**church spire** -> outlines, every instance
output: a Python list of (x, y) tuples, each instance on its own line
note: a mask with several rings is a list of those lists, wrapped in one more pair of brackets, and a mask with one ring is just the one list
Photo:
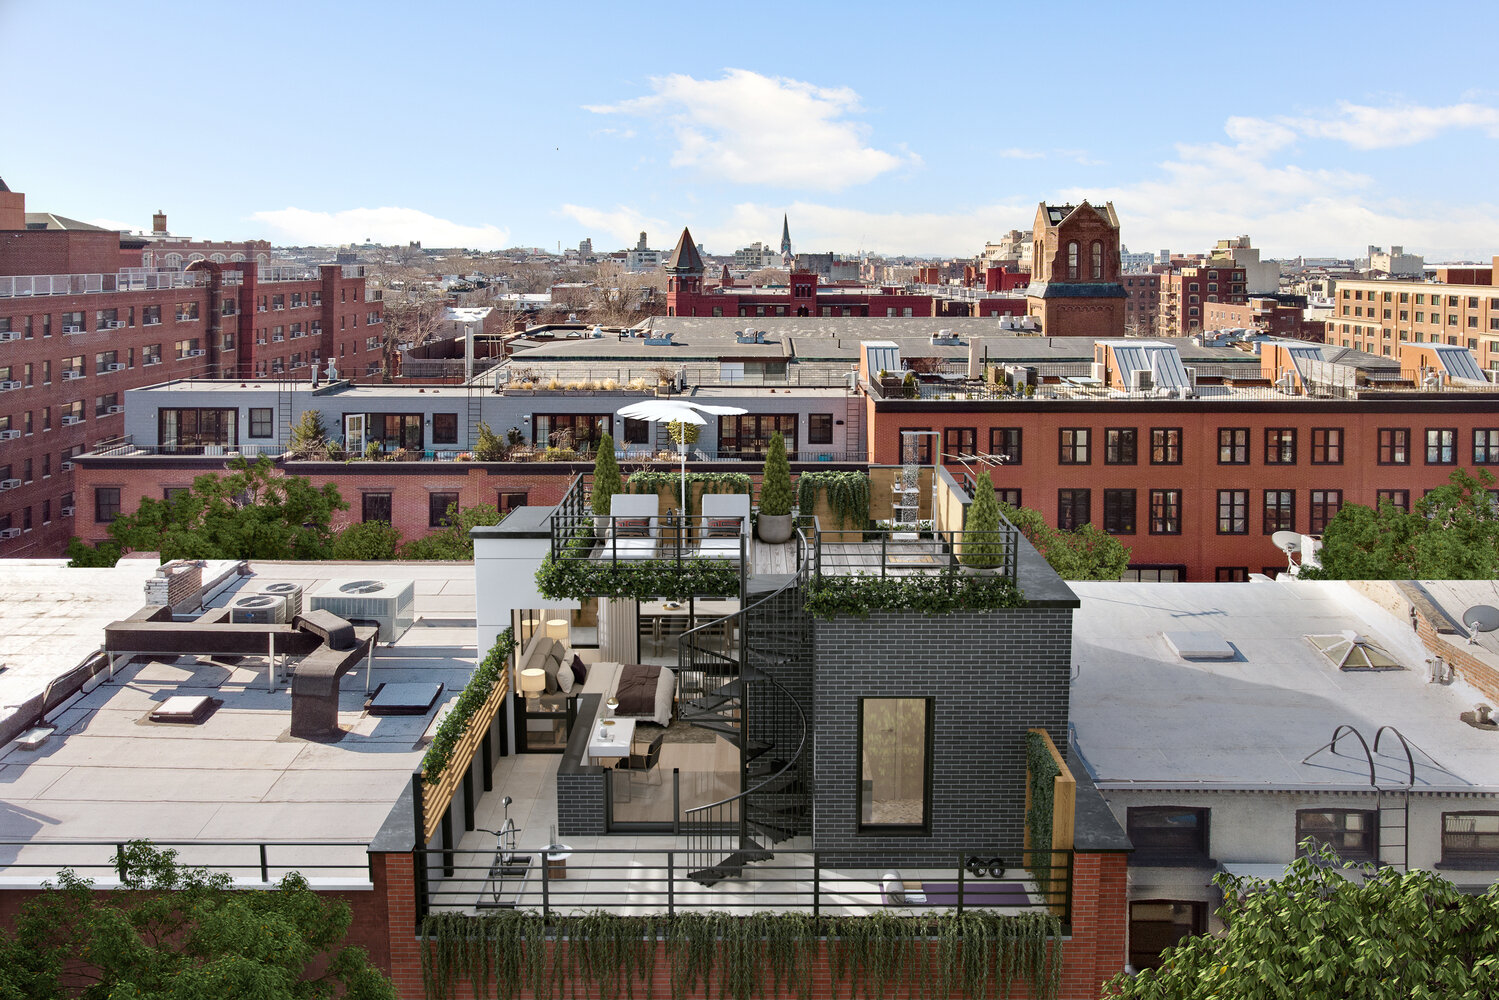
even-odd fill
[(791, 239), (789, 233), (789, 217), (783, 214), (783, 232), (781, 240), (781, 252), (783, 256), (788, 257), (792, 256), (792, 248)]

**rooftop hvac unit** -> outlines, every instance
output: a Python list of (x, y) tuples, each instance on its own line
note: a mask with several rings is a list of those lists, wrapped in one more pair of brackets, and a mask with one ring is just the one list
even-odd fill
[(107, 366), (107, 371), (112, 372), (123, 371), (126, 367), (125, 363), (120, 363), (112, 363)]
[(414, 585), (412, 581), (383, 581), (367, 579), (349, 580), (328, 580), (307, 596), (309, 610), (327, 610), (351, 622), (369, 622), (379, 625), (379, 641), (393, 642), (412, 625), (414, 617)]
[(108, 328), (113, 329), (122, 329), (126, 327), (126, 322), (122, 320), (114, 320), (108, 322)]
[(83, 418), (73, 415), (64, 415), (61, 422), (63, 426), (73, 426), (81, 423)]
[(1106, 364), (1098, 362), (1091, 363), (1091, 377), (1101, 383), (1105, 383), (1107, 379), (1107, 368)]
[(7, 330), (5, 331), (0, 331), (0, 342), (6, 342), (20, 339), (22, 334), (20, 330)]
[(237, 596), (229, 605), (231, 624), (285, 624), (287, 620), (287, 601), (282, 595), (258, 593), (254, 594)]
[(1133, 369), (1130, 374), (1130, 388), (1134, 391), (1149, 391), (1155, 387), (1153, 372), (1148, 369)]
[(256, 587), (255, 593), (280, 597), (286, 603), (286, 621), (290, 622), (303, 613), (303, 602), (304, 588), (298, 584), (287, 582), (271, 582)]
[(60, 463), (60, 471), (70, 471), (73, 469), (74, 463), (70, 461), (64, 461)]
[(112, 405), (107, 408), (107, 413), (112, 414), (116, 414), (123, 413), (124, 409), (123, 405)]
[(189, 357), (199, 357), (205, 355), (205, 350), (201, 349), (197, 349), (195, 350), (191, 350), (187, 353)]
[(63, 380), (69, 380), (80, 379), (84, 377), (84, 375), (82, 371), (74, 369), (67, 369), (61, 373)]

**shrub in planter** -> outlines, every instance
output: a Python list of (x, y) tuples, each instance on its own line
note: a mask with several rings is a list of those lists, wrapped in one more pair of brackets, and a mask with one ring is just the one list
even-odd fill
[(508, 449), (506, 444), (492, 430), (487, 424), (481, 421), (477, 425), (478, 436), (474, 446), (474, 457), (479, 461), (496, 462), (505, 460)]
[(993, 570), (1003, 566), (1005, 557), (1005, 542), (1000, 533), (1000, 512), (990, 473), (986, 470), (977, 477), (974, 488), (974, 499), (968, 510), (963, 536), (960, 560), (964, 567), (979, 570)]
[(771, 439), (762, 477), (758, 525), (761, 540), (771, 544), (788, 541), (792, 533), (791, 513), (792, 505), (792, 493), (788, 461), (783, 436), (777, 432)]
[(594, 467), (591, 500), (592, 510), (596, 516), (606, 517), (610, 514), (611, 498), (623, 490), (620, 470), (615, 457), (615, 447), (612, 435), (604, 434), (600, 438)]

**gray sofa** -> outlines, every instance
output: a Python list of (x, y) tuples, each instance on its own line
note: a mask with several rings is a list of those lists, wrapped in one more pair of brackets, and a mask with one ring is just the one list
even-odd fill
[(568, 646), (560, 641), (544, 635), (536, 635), (528, 646), (520, 663), (520, 669), (539, 668), (545, 672), (547, 679), (547, 688), (539, 700), (544, 710), (559, 710), (565, 707), (566, 699), (581, 692), (584, 684), (583, 680), (576, 677), (573, 672), (574, 654)]

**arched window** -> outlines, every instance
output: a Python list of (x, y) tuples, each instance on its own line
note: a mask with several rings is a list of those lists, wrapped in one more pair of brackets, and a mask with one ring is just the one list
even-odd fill
[(1094, 241), (1092, 245), (1092, 277), (1100, 280), (1103, 276), (1103, 246), (1101, 241)]
[(165, 256), (165, 265), (169, 268), (177, 268), (182, 266), (182, 258), (179, 253), (170, 253)]
[(1077, 279), (1079, 275), (1079, 247), (1077, 242), (1073, 241), (1068, 243), (1068, 275), (1069, 279)]

